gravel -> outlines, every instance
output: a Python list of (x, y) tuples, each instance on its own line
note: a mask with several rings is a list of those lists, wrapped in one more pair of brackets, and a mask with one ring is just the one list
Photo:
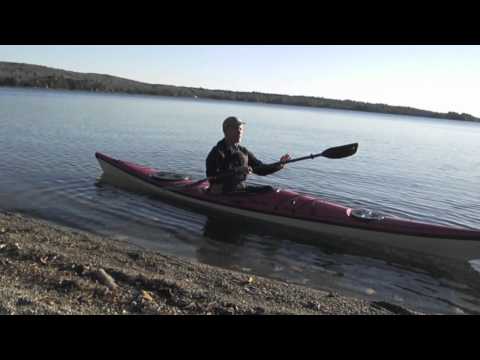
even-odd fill
[(246, 272), (237, 272), (203, 264), (187, 259), (144, 250), (128, 243), (67, 228), (14, 213), (0, 211), (0, 314), (24, 314), (28, 315), (45, 314), (94, 314), (117, 315), (140, 314), (171, 315), (189, 314), (208, 315), (250, 315), (295, 314), (301, 315), (344, 314), (386, 315), (395, 314), (419, 314), (410, 310), (384, 302), (372, 302), (256, 276)]

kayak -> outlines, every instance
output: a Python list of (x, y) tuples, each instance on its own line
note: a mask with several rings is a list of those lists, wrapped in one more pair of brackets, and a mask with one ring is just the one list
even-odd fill
[(126, 161), (115, 159), (96, 151), (95, 155), (103, 171), (104, 177), (130, 189), (155, 195), (183, 204), (203, 209), (241, 217), (289, 228), (308, 231), (323, 238), (342, 240), (351, 239), (366, 245), (385, 246), (406, 250), (416, 253), (459, 261), (467, 261), (480, 258), (480, 230), (468, 229), (425, 223), (383, 214), (366, 209), (357, 209), (330, 202), (320, 198), (281, 188), (271, 188), (261, 192), (229, 195), (225, 194), (213, 194), (208, 191), (209, 184), (208, 180), (194, 181), (185, 175), (163, 172), (157, 169)]

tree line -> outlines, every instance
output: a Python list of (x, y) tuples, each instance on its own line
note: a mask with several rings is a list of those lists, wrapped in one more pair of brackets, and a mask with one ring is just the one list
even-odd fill
[(480, 119), (469, 114), (456, 112), (440, 113), (403, 106), (393, 106), (385, 104), (378, 104), (349, 100), (338, 100), (319, 97), (272, 94), (257, 92), (247, 92), (220, 90), (157, 84), (150, 84), (108, 75), (75, 72), (35, 65), (5, 62), (0, 62), (0, 86), (12, 86), (46, 88), (52, 89), (75, 90), (137, 94), (178, 97), (183, 97), (238, 101), (313, 107), (360, 111), (368, 112), (437, 118), (471, 121), (480, 121)]

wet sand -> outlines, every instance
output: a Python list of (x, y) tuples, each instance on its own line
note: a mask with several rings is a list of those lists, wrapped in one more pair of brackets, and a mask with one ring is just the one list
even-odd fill
[(60, 226), (15, 213), (0, 212), (0, 314), (146, 314), (169, 315), (191, 314), (208, 315), (257, 315), (266, 314), (338, 315), (359, 314), (370, 315), (415, 314), (419, 313), (385, 302), (372, 302), (260, 277), (251, 274), (222, 269), (179, 257), (162, 255), (161, 253), (143, 249), (128, 243)]

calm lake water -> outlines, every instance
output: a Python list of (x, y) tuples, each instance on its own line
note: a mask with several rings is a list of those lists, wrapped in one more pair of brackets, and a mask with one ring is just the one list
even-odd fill
[(321, 158), (291, 164), (287, 169), (267, 177), (252, 176), (252, 181), (301, 191), (349, 206), (359, 206), (426, 222), (473, 228), (480, 228), (480, 162), (479, 151), (480, 124), (456, 121), (310, 108), (233, 102), (11, 88), (0, 88), (0, 152), (1, 156), (0, 185), (0, 208), (27, 213), (61, 224), (132, 242), (148, 249), (156, 249), (168, 254), (185, 256), (201, 262), (373, 300), (387, 301), (422, 311), (441, 313), (480, 313), (480, 294), (471, 279), (456, 273), (431, 272), (364, 256), (351, 255), (348, 251), (332, 251), (316, 244), (309, 244), (266, 227), (260, 227), (172, 206), (154, 198), (121, 190), (113, 185), (100, 182), (101, 170), (94, 156), (95, 151), (169, 171), (188, 173), (194, 178), (203, 178), (205, 158), (212, 146), (222, 137), (221, 123), (226, 116), (235, 115), (247, 121), (243, 144), (265, 162), (275, 161), (287, 151), (294, 157), (320, 152), (329, 147), (355, 142), (360, 144), (356, 156), (339, 160)]

